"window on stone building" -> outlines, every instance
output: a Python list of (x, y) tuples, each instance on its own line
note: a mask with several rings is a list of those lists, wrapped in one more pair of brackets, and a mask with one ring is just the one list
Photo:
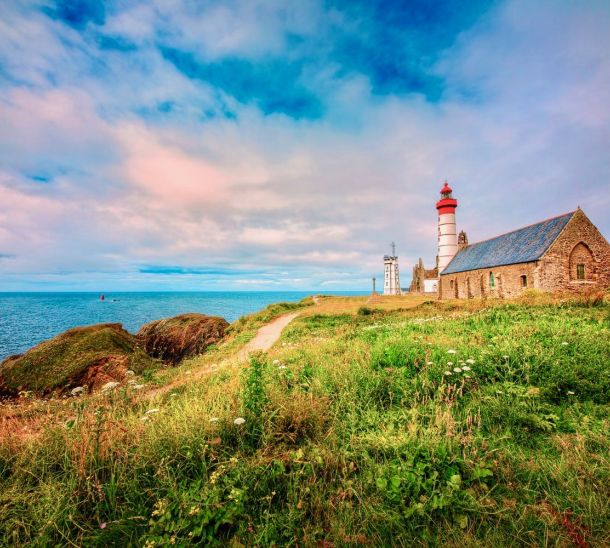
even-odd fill
[(569, 259), (569, 263), (570, 279), (580, 281), (594, 278), (595, 268), (594, 257), (589, 247), (583, 242), (579, 242), (571, 251)]
[(490, 288), (495, 288), (495, 277), (493, 273), (494, 272), (490, 272), (489, 277), (489, 284)]
[(525, 288), (526, 286), (527, 288), (527, 276), (525, 275), (521, 275), (520, 278), (521, 282), (521, 286)]
[(451, 280), (450, 283), (450, 288), (453, 289), (454, 287), (454, 280)]

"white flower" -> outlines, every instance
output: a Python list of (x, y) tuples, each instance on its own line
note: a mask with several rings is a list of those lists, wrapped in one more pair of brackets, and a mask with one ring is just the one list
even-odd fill
[(71, 395), (73, 396), (77, 396), (83, 393), (84, 393), (85, 389), (83, 386), (79, 386), (74, 388), (71, 390)]
[(154, 408), (146, 411), (146, 415), (149, 415), (158, 413), (160, 410), (158, 408)]
[(148, 421), (149, 419), (149, 417), (147, 416), (142, 416), (141, 419), (141, 421)]
[(145, 385), (139, 384), (136, 384), (132, 385), (132, 386), (134, 390), (139, 390), (143, 388), (144, 388)]
[(280, 363), (279, 359), (274, 359), (276, 360), (273, 360), (272, 364), (274, 365), (278, 365)]
[(447, 363), (448, 366), (453, 366), (454, 364), (454, 363), (450, 361), (448, 362)]
[(246, 422), (244, 418), (240, 417), (237, 418), (233, 420), (235, 421), (233, 421), (235, 425), (241, 425), (245, 423)]
[(471, 365), (475, 363), (475, 360), (472, 358), (470, 358), (466, 360), (466, 363), (471, 364)]
[(446, 352), (449, 354), (456, 354), (456, 350), (452, 349), (450, 349)]
[(564, 340), (561, 344), (564, 346), (568, 346), (569, 343), (565, 341)]
[(115, 381), (110, 381), (102, 386), (101, 391), (103, 392), (107, 392), (113, 390), (119, 386), (120, 386), (120, 383)]
[(219, 418), (217, 417), (211, 417), (208, 422), (215, 423), (219, 421)]
[(426, 365), (434, 365), (434, 363), (430, 361), (426, 362)]
[(445, 371), (444, 374), (445, 376), (449, 376), (452, 375), (451, 371)]
[(461, 373), (462, 371), (462, 369), (458, 367), (456, 367), (452, 370), (457, 373)]
[(287, 366), (283, 365), (281, 365), (277, 368), (280, 370), (288, 369), (287, 368)]
[(470, 379), (471, 377), (471, 376), (467, 374), (463, 376), (465, 377), (464, 378)]
[(569, 395), (573, 395), (576, 393), (573, 391), (567, 391), (567, 394)]
[(509, 359), (509, 356), (507, 355), (503, 355), (504, 360), (505, 359)]
[(465, 365), (465, 366), (462, 367), (462, 370), (465, 371), (470, 371), (471, 369), (470, 367)]

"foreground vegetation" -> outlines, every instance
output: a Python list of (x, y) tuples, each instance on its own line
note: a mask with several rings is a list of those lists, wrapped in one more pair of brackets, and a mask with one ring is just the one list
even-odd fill
[[(200, 543), (246, 545), (292, 544), (379, 545), (608, 545), (610, 541), (609, 403), (610, 399), (610, 306), (599, 301), (594, 308), (577, 302), (461, 303), (425, 303), (398, 311), (353, 300), (351, 309), (338, 299), (302, 309), (304, 313), (288, 327), (272, 352), (253, 356), (247, 366), (234, 357), (258, 326), (291, 306), (273, 308), (234, 324), (230, 342), (172, 371), (170, 390), (134, 393), (129, 387), (110, 394), (29, 405), (19, 418), (30, 425), (16, 438), (5, 425), (0, 448), (0, 540), (1, 544), (159, 545)], [(161, 372), (148, 385), (168, 383), (170, 373)]]

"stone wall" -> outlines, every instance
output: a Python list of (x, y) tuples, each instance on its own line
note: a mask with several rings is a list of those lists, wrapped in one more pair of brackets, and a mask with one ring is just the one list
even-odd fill
[[(610, 246), (603, 236), (582, 210), (578, 209), (557, 239), (539, 261), (539, 288), (546, 290), (562, 290), (577, 291), (594, 286), (605, 288), (610, 287)], [(583, 264), (585, 280), (578, 280), (577, 269), (577, 264)]]
[[(527, 263), (475, 270), (453, 274), (442, 275), (440, 284), (439, 297), (445, 299), (460, 298), (478, 298), (482, 297), (499, 298), (509, 298), (519, 296), (525, 288), (535, 288), (536, 272), (536, 262)], [(493, 272), (495, 286), (491, 288), (490, 276)]]
[[(442, 275), (439, 287), (439, 298), (474, 298), (478, 297), (509, 298), (519, 296), (526, 288), (533, 288), (545, 291), (563, 290), (578, 291), (591, 287), (610, 288), (610, 245), (582, 211), (578, 209), (555, 241), (538, 261), (476, 270), (454, 274)], [(584, 265), (584, 279), (578, 279), (578, 265)], [(495, 287), (491, 287), (490, 273), (494, 275)]]

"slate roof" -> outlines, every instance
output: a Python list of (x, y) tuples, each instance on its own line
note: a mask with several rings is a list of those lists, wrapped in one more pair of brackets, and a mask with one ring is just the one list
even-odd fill
[(540, 258), (555, 240), (571, 218), (575, 212), (570, 212), (493, 238), (470, 245), (459, 251), (443, 271), (443, 275), (485, 268), (489, 268), (506, 265), (531, 262)]

